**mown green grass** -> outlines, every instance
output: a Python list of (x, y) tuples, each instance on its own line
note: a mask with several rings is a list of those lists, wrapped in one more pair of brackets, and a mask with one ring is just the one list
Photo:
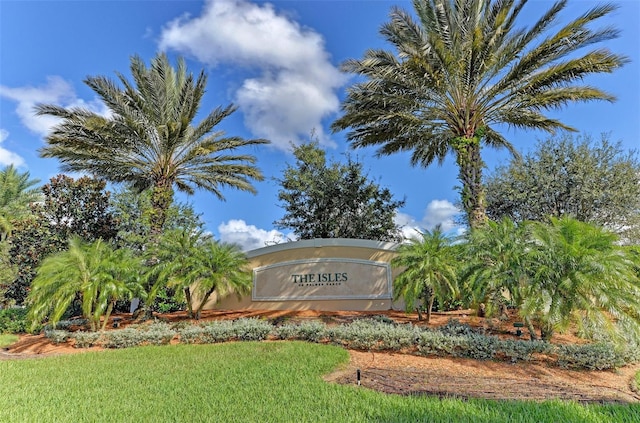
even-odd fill
[(635, 381), (636, 389), (639, 393), (640, 391), (640, 371), (638, 371), (635, 375)]
[(467, 401), (426, 397), (405, 397), (383, 394), (359, 387), (325, 383), (320, 376), (348, 361), (348, 352), (338, 347), (298, 342), (247, 342), (207, 345), (182, 345), (138, 348), (81, 354), (30, 360), (0, 361), (0, 422), (15, 422), (177, 422), (475, 422), (640, 422), (640, 407), (635, 405), (582, 405), (570, 402), (500, 402), (480, 400)]
[(9, 334), (0, 334), (0, 348), (8, 346), (18, 341), (19, 337), (17, 335)]

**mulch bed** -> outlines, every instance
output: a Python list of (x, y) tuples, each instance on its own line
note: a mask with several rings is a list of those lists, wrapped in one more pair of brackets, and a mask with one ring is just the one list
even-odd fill
[[(589, 403), (625, 403), (640, 404), (640, 394), (631, 389), (634, 374), (640, 370), (640, 365), (628, 366), (616, 371), (580, 371), (560, 369), (545, 362), (511, 363), (442, 357), (423, 357), (406, 354), (356, 351), (349, 351), (351, 359), (346, 367), (326, 376), (325, 380), (335, 383), (358, 386), (357, 369), (361, 375), (359, 386), (390, 394), (405, 395), (426, 395), (444, 398), (482, 398), (500, 400), (566, 400)], [(328, 324), (348, 323), (359, 318), (377, 315), (383, 315), (399, 322), (428, 326), (425, 322), (418, 322), (416, 315), (397, 311), (373, 312), (322, 312), (310, 310), (300, 311), (262, 311), (258, 310), (230, 311), (211, 310), (203, 313), (202, 320), (231, 319), (250, 317), (266, 318), (276, 322), (298, 322), (317, 319)], [(74, 348), (69, 344), (54, 344), (42, 335), (23, 335), (18, 342), (0, 352), (0, 360), (35, 358), (74, 353), (82, 353), (88, 350)], [(477, 318), (470, 310), (434, 314), (429, 327), (442, 325), (453, 318), (501, 337), (517, 338), (513, 326), (513, 319), (503, 320)], [(556, 335), (552, 342), (563, 343), (585, 342), (570, 334)], [(184, 312), (159, 315), (162, 320), (173, 322), (187, 320)], [(112, 316), (120, 319), (120, 329), (135, 322), (129, 315)], [(100, 351), (94, 347), (89, 351)]]

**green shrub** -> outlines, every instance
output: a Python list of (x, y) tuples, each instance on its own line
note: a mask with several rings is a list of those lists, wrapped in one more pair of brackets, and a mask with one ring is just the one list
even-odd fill
[(625, 363), (628, 364), (640, 362), (640, 343), (637, 341), (629, 341), (620, 353)]
[(21, 333), (25, 333), (27, 330), (27, 309), (23, 308), (8, 308), (6, 309), (0, 309), (0, 333), (16, 334)]
[(169, 324), (161, 322), (156, 322), (140, 330), (140, 335), (142, 339), (142, 343), (153, 345), (164, 345), (169, 344), (172, 339), (177, 335), (177, 331), (172, 328)]
[(71, 334), (71, 339), (72, 337), (75, 341), (74, 347), (78, 348), (88, 348), (96, 345), (102, 333), (97, 332), (93, 332), (79, 331)]
[(378, 346), (382, 349), (396, 351), (408, 348), (414, 347), (417, 339), (421, 331), (420, 329), (410, 324), (400, 325), (387, 326), (386, 331), (383, 331), (380, 345)]
[(234, 338), (235, 334), (233, 325), (232, 321), (225, 320), (221, 321), (214, 321), (209, 323), (204, 326), (204, 332), (201, 337), (202, 343), (212, 343), (225, 342), (230, 340)]
[(328, 329), (327, 335), (331, 342), (349, 348), (363, 350), (371, 350), (377, 345), (381, 336), (381, 332), (379, 326), (375, 321), (362, 319), (363, 320), (357, 320), (347, 325), (340, 325)]
[(178, 334), (181, 342), (187, 344), (192, 344), (205, 343), (203, 340), (203, 335), (205, 332), (206, 328), (195, 324), (190, 325), (178, 328)]
[(612, 344), (599, 343), (597, 344), (571, 345), (557, 345), (556, 350), (558, 358), (558, 365), (565, 368), (587, 369), (594, 370), (604, 370), (617, 368), (625, 364), (624, 358)]
[(471, 334), (454, 337), (459, 342), (454, 351), (455, 356), (470, 358), (478, 360), (490, 360), (494, 358), (499, 350), (500, 344), (500, 339), (495, 336), (488, 336), (477, 334)]
[(174, 289), (169, 288), (161, 288), (154, 302), (153, 307), (153, 311), (160, 313), (169, 313), (177, 311), (181, 311), (186, 309), (186, 303), (182, 301), (177, 300)]
[(391, 325), (395, 325), (395, 321), (387, 316), (383, 315), (375, 315), (371, 317), (371, 320), (381, 323), (383, 323)]
[(441, 328), (433, 329), (423, 329), (411, 324), (399, 324), (375, 317), (356, 320), (348, 324), (329, 326), (314, 320), (296, 324), (286, 323), (276, 326), (266, 320), (251, 318), (205, 322), (200, 324), (184, 323), (178, 325), (159, 322), (146, 325), (131, 325), (124, 329), (101, 333), (93, 332), (70, 332), (60, 329), (79, 324), (79, 320), (61, 321), (56, 329), (46, 328), (45, 335), (57, 343), (64, 342), (69, 338), (75, 339), (75, 347), (86, 348), (97, 344), (107, 348), (124, 348), (142, 345), (166, 345), (177, 335), (182, 343), (189, 344), (204, 343), (219, 343), (233, 340), (244, 341), (261, 341), (271, 336), (285, 340), (302, 340), (315, 343), (326, 341), (352, 349), (375, 351), (394, 351), (409, 349), (422, 356), (450, 356), (486, 360), (499, 359), (514, 362), (531, 360), (534, 354), (555, 354), (559, 365), (566, 368), (601, 370), (614, 368), (640, 360), (640, 349), (636, 343), (630, 343), (625, 347), (615, 347), (609, 343), (558, 346), (542, 341), (504, 340), (477, 332), (472, 328), (453, 319)]
[(44, 330), (56, 329), (63, 330), (67, 330), (74, 326), (85, 326), (89, 323), (87, 319), (82, 318), (80, 319), (69, 319), (61, 320), (56, 323), (54, 328), (48, 324), (44, 326)]
[(272, 324), (268, 321), (254, 318), (243, 318), (233, 321), (225, 320), (208, 322), (201, 326), (196, 326), (192, 328), (185, 328), (180, 330), (180, 339), (184, 339), (188, 343), (213, 343), (224, 342), (232, 340), (247, 341), (258, 341), (267, 339), (274, 328)]
[(461, 323), (456, 319), (449, 319), (446, 324), (436, 329), (443, 334), (455, 336), (460, 335), (471, 335), (476, 334), (476, 331), (470, 326), (466, 324)]
[(254, 318), (242, 318), (233, 322), (232, 326), (235, 339), (242, 341), (258, 341), (265, 340), (271, 332), (274, 326), (269, 322), (265, 320)]
[(65, 330), (53, 329), (45, 329), (44, 331), (44, 335), (53, 342), (57, 344), (66, 342), (69, 338), (71, 333)]
[(101, 343), (104, 348), (127, 348), (141, 345), (143, 342), (140, 335), (140, 331), (135, 328), (128, 327), (128, 328), (112, 331), (105, 332)]
[(513, 362), (522, 361), (530, 361), (534, 353), (543, 353), (547, 354), (553, 352), (554, 348), (553, 345), (543, 341), (538, 340), (534, 341), (516, 340), (501, 340), (499, 346), (499, 355), (501, 355)]
[(275, 327), (273, 330), (275, 336), (280, 339), (291, 340), (302, 340), (315, 343), (319, 342), (326, 337), (326, 326), (324, 323), (316, 321), (312, 321), (308, 322), (304, 322), (297, 324), (290, 323)]

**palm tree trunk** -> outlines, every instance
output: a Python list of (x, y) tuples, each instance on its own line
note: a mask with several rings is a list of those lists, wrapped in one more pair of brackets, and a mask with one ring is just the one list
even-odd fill
[(525, 317), (524, 320), (530, 335), (530, 340), (535, 341), (533, 340), (537, 340), (537, 337), (534, 326), (529, 317)]
[(194, 309), (193, 311), (192, 297), (191, 292), (189, 287), (185, 287), (187, 288), (184, 288), (185, 298), (187, 303), (188, 313), (189, 318), (195, 318)]
[(487, 220), (485, 200), (485, 190), (482, 181), (482, 172), (484, 165), (480, 155), (480, 139), (477, 135), (471, 138), (459, 137), (454, 144), (454, 149), (456, 153), (456, 160), (459, 167), (459, 173), (458, 178), (462, 185), (460, 189), (461, 193), (462, 206), (467, 216), (468, 225), (473, 229), (483, 226)]
[(105, 331), (107, 323), (114, 306), (115, 302), (116, 301), (111, 301), (108, 306), (106, 312), (104, 316), (104, 321), (101, 328), (101, 331)]
[(433, 305), (435, 300), (435, 295), (432, 293), (429, 298), (428, 302), (427, 311), (426, 323), (429, 324), (431, 318)]
[(163, 231), (167, 216), (167, 211), (173, 201), (173, 190), (171, 181), (165, 179), (157, 181), (152, 190), (151, 201), (152, 210), (150, 212), (150, 240), (151, 244), (155, 244), (158, 240)]
[(208, 300), (215, 290), (215, 286), (208, 290), (207, 292), (203, 297), (200, 303), (196, 312), (196, 320), (200, 320), (201, 312), (203, 309)]
[[(152, 249), (155, 251), (163, 231), (167, 216), (167, 211), (173, 201), (173, 193), (172, 182), (166, 178), (156, 182), (152, 189), (151, 200), (151, 209), (149, 213), (150, 230), (149, 235), (149, 243)], [(153, 318), (153, 300), (156, 300), (154, 295), (152, 300), (144, 302), (143, 307), (144, 312), (143, 317), (145, 321)], [(157, 265), (159, 260), (155, 253), (147, 260), (147, 266), (151, 267)], [(147, 282), (146, 290), (149, 292), (157, 282), (157, 275)]]

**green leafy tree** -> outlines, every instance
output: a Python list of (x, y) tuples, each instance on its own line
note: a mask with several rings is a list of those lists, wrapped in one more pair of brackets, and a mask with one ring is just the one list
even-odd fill
[(50, 254), (67, 249), (70, 237), (76, 235), (87, 241), (93, 241), (99, 239), (109, 240), (117, 234), (116, 220), (109, 210), (109, 193), (104, 191), (105, 182), (87, 177), (75, 179), (59, 174), (42, 187), (43, 201), (32, 206), (32, 214), (14, 223), (9, 252), (11, 262), (17, 272), (16, 278), (7, 288), (6, 296), (21, 305), (25, 299), (37, 268), (43, 259)]
[(278, 196), (285, 210), (283, 218), (275, 222), (276, 227), (283, 229), (293, 229), (295, 235), (301, 239), (326, 238), (350, 238), (395, 241), (402, 239), (401, 231), (394, 221), (397, 209), (404, 205), (404, 201), (394, 200), (391, 191), (369, 180), (367, 175), (363, 173), (362, 164), (349, 159), (346, 164), (335, 162), (327, 163), (325, 151), (315, 141), (295, 147), (293, 153), (296, 159), (295, 165), (288, 165), (281, 180), (277, 180), (281, 186)]
[(204, 306), (214, 293), (221, 298), (233, 293), (240, 295), (247, 294), (250, 290), (252, 283), (252, 276), (246, 256), (236, 245), (222, 243), (214, 240), (200, 231), (175, 230), (167, 233), (163, 236), (159, 257), (162, 263), (155, 268), (160, 271), (159, 279), (167, 279), (169, 285), (178, 288), (187, 303), (188, 313), (191, 318), (199, 319)]
[(544, 113), (574, 102), (598, 100), (614, 101), (613, 96), (582, 81), (591, 74), (613, 72), (627, 61), (626, 57), (614, 54), (604, 47), (581, 52), (594, 44), (618, 37), (616, 28), (591, 29), (590, 25), (616, 9), (608, 4), (594, 7), (570, 22), (559, 26), (558, 17), (568, 2), (558, 1), (528, 28), (517, 28), (516, 22), (527, 1), (451, 0), (413, 0), (416, 20), (411, 14), (399, 8), (392, 9), (390, 21), (381, 27), (381, 35), (395, 48), (395, 52), (379, 49), (369, 49), (361, 60), (347, 60), (342, 69), (364, 78), (349, 89), (342, 106), (344, 115), (332, 124), (335, 131), (351, 128), (347, 135), (353, 147), (379, 146), (380, 156), (411, 150), (411, 165), (427, 166), (435, 162), (442, 164), (449, 153), (455, 157), (461, 185), (461, 202), (471, 228), (481, 226), (486, 220), (484, 187), (482, 181), (482, 147), (506, 148), (515, 154), (513, 146), (499, 131), (499, 125), (552, 132), (572, 128)]
[[(150, 220), (152, 215), (151, 191), (147, 190), (138, 194), (134, 189), (125, 188), (115, 192), (111, 202), (114, 215), (118, 221), (118, 233), (116, 241), (117, 245), (132, 249), (136, 254), (147, 258), (148, 262), (145, 268), (145, 291), (143, 297), (144, 303), (141, 309), (148, 318), (155, 312), (168, 312), (185, 309), (186, 304), (177, 299), (173, 288), (167, 286), (168, 278), (157, 278), (158, 272), (153, 272), (148, 267), (162, 264), (167, 258), (161, 256), (164, 249), (150, 242), (152, 224)], [(202, 232), (204, 225), (201, 219), (190, 204), (174, 203), (167, 209), (167, 218), (164, 232), (173, 234), (182, 233)], [(124, 305), (128, 309), (130, 305)], [(163, 234), (161, 238), (166, 238)]]
[(226, 187), (255, 192), (250, 180), (263, 180), (262, 174), (253, 164), (256, 160), (254, 156), (236, 153), (240, 148), (269, 142), (261, 139), (246, 140), (239, 137), (224, 137), (223, 132), (216, 129), (217, 125), (236, 110), (233, 106), (213, 110), (199, 124), (193, 124), (205, 91), (207, 79), (203, 71), (196, 78), (187, 71), (184, 60), (179, 59), (176, 68), (172, 67), (166, 54), (160, 54), (153, 59), (149, 68), (139, 56), (132, 57), (130, 69), (134, 82), (130, 82), (123, 75), (118, 74), (121, 85), (105, 77), (88, 77), (84, 82), (96, 93), (109, 109), (110, 115), (106, 117), (81, 108), (64, 108), (53, 105), (37, 105), (37, 114), (53, 116), (62, 119), (47, 137), (47, 145), (40, 150), (42, 156), (61, 160), (63, 171), (91, 173), (112, 182), (128, 183), (140, 192), (151, 189), (151, 237), (154, 241), (163, 230), (167, 216), (167, 211), (173, 202), (174, 188), (192, 195), (196, 189), (204, 189), (223, 199), (222, 188)]
[(0, 242), (0, 269), (3, 269), (0, 272), (0, 308), (5, 307), (16, 301), (7, 298), (7, 291), (14, 281), (16, 277), (17, 273), (15, 266), (11, 262), (9, 251), (9, 244), (5, 242)]
[[(151, 191), (147, 190), (139, 193), (134, 189), (127, 187), (115, 191), (110, 200), (110, 206), (118, 225), (118, 232), (116, 238), (117, 245), (129, 248), (141, 254), (149, 245), (152, 224), (151, 219), (152, 213)], [(195, 212), (191, 204), (174, 202), (167, 210), (167, 219), (165, 223), (165, 231), (171, 231), (176, 229), (193, 230), (199, 230), (205, 227), (200, 215)]]
[(442, 231), (439, 226), (432, 231), (421, 232), (419, 238), (411, 238), (397, 249), (397, 256), (392, 259), (391, 266), (403, 269), (394, 281), (394, 300), (404, 299), (407, 312), (415, 308), (418, 312), (419, 320), (422, 320), (421, 307), (426, 308), (426, 323), (430, 322), (434, 302), (437, 298), (440, 304), (456, 296), (457, 290), (457, 265), (459, 259), (450, 239)]
[(25, 216), (31, 213), (30, 205), (42, 200), (42, 194), (39, 188), (34, 188), (40, 180), (30, 178), (29, 172), (20, 173), (12, 164), (0, 169), (0, 242), (6, 241), (13, 228), (12, 222)]
[(100, 327), (100, 322), (103, 317), (102, 331), (104, 329), (110, 314), (117, 300), (131, 297), (141, 288), (138, 279), (141, 262), (132, 255), (130, 251), (125, 249), (115, 250), (107, 243), (100, 239), (91, 243), (84, 242), (80, 237), (74, 236), (69, 240), (69, 249), (52, 255), (46, 258), (38, 269), (37, 276), (34, 280), (27, 301), (30, 306), (28, 316), (34, 328), (46, 319), (54, 326), (61, 318), (79, 294), (81, 299), (83, 316), (89, 320), (91, 329), (96, 332)]
[(111, 240), (117, 235), (117, 222), (110, 208), (110, 192), (105, 190), (106, 186), (105, 181), (85, 176), (75, 179), (65, 175), (59, 175), (52, 178), (49, 183), (43, 186), (44, 202), (36, 207), (37, 214), (66, 242), (72, 235), (76, 235), (87, 241), (93, 241), (98, 239)]
[(496, 220), (506, 217), (518, 222), (526, 220), (545, 221), (548, 216), (561, 217), (567, 215), (581, 221), (604, 226), (620, 234), (626, 241), (640, 240), (640, 234), (632, 235), (640, 230), (640, 164), (636, 153), (624, 151), (619, 143), (611, 143), (604, 133), (598, 143), (588, 136), (575, 139), (571, 136), (553, 137), (539, 143), (534, 151), (520, 159), (514, 159), (506, 166), (498, 168), (487, 180), (487, 212), (489, 217)]

